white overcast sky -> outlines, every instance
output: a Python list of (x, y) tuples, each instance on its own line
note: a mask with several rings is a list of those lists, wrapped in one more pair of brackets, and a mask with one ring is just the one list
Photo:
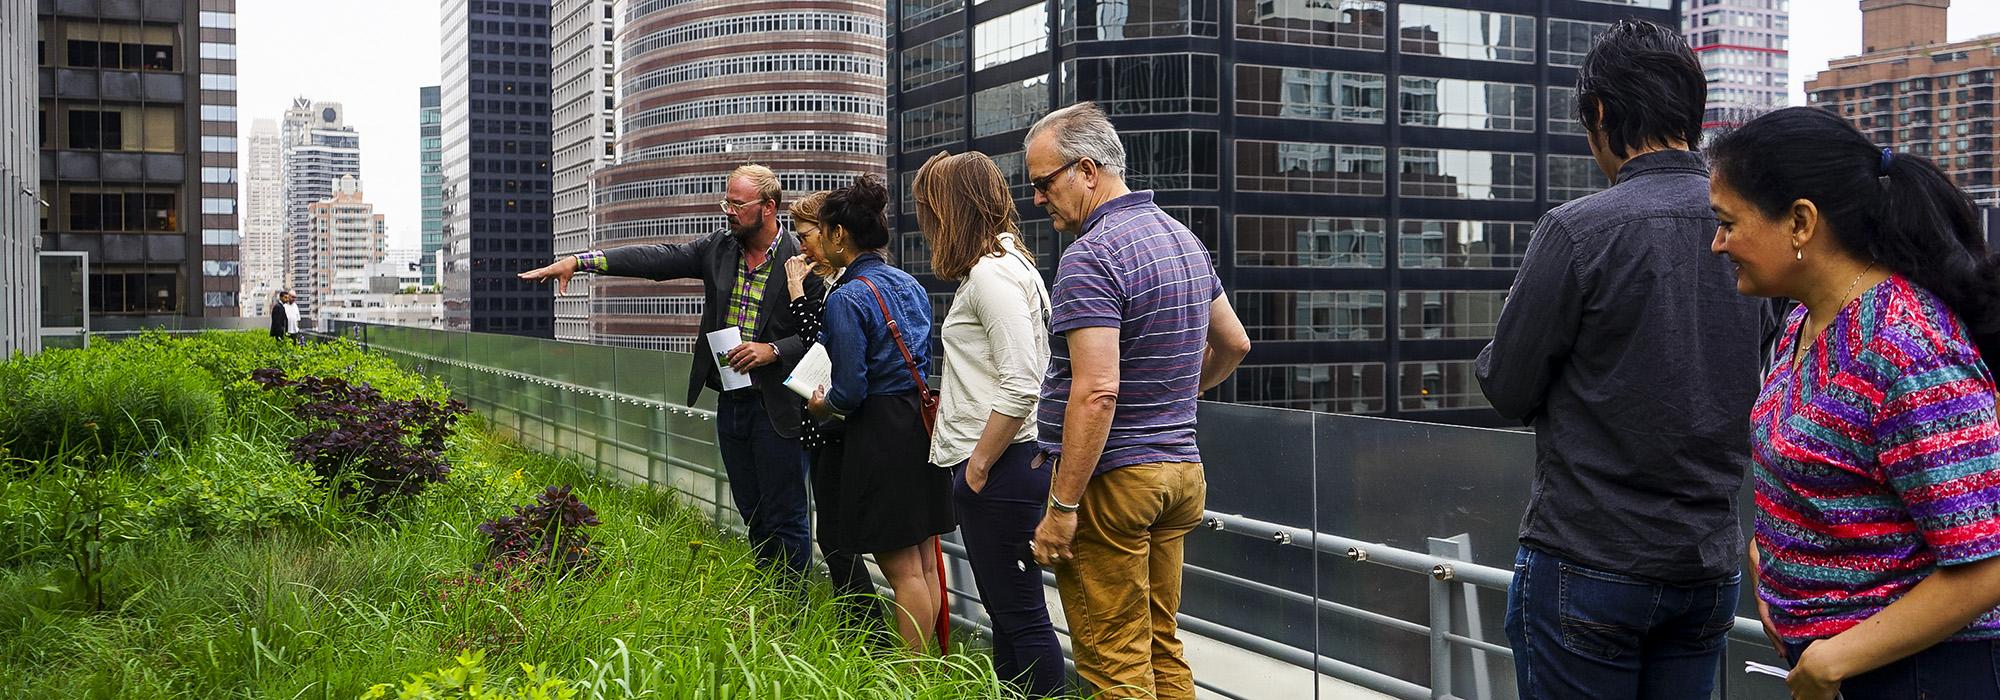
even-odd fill
[(360, 132), (364, 196), (384, 216), (392, 248), (417, 248), (421, 226), (418, 136), (419, 87), (437, 84), (440, 71), (438, 1), (434, 0), (342, 0), (333, 3), (292, 0), (239, 0), (237, 4), (239, 147), (245, 150), (238, 167), (247, 168), (248, 139), (254, 118), (280, 119), (294, 97), (343, 103), (347, 122)]
[[(367, 197), (385, 217), (392, 247), (416, 247), (420, 228), (418, 142), (418, 87), (438, 84), (439, 67), (438, 0), (344, 0), (338, 3), (312, 3), (295, 0), (239, 0), (237, 9), (240, 142), (246, 148), (253, 118), (279, 119), (293, 96), (344, 103), (348, 121), (361, 132), (363, 179)], [(1858, 0), (1792, 0), (1791, 42), (1792, 104), (1803, 104), (1802, 82), (1826, 67), (1829, 60), (1859, 53), (1861, 30)], [(2000, 31), (2000, 0), (1956, 0), (1949, 14), (1949, 35), (1952, 41)]]

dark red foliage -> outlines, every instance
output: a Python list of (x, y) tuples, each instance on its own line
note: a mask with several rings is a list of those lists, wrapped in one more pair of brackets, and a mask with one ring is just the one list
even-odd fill
[(320, 476), (340, 485), (344, 494), (360, 495), (365, 503), (378, 505), (385, 496), (416, 494), (431, 483), (446, 481), (451, 469), (445, 458), (446, 441), (458, 416), (468, 412), (464, 404), (454, 400), (443, 404), (426, 399), (390, 400), (369, 384), (355, 385), (338, 378), (308, 376), (293, 380), (278, 369), (262, 369), (252, 372), (252, 379), (267, 390), (290, 389), (299, 399), (291, 412), (308, 424), (308, 430), (288, 444), (294, 460), (313, 466)]
[(515, 507), (515, 515), (499, 517), (481, 524), (477, 529), (491, 538), (486, 560), (495, 570), (505, 573), (529, 570), (563, 575), (593, 568), (599, 559), (590, 549), (591, 536), (582, 528), (600, 525), (592, 509), (578, 500), (571, 492), (571, 485), (551, 486), (538, 496), (534, 504)]

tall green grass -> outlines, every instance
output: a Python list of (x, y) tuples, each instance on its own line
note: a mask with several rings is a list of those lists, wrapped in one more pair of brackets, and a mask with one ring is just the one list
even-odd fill
[[(0, 698), (356, 698), (372, 685), (447, 666), (461, 650), (482, 650), (495, 682), (518, 679), (520, 662), (571, 681), (589, 698), (1011, 698), (983, 656), (915, 657), (895, 650), (881, 630), (848, 628), (821, 583), (804, 593), (766, 578), (743, 543), (723, 536), (671, 493), (606, 485), (568, 462), (524, 451), (490, 438), (470, 420), (451, 441), (452, 479), (375, 517), (342, 504), (283, 454), (283, 413), (256, 394), (232, 391), (232, 373), (270, 359), (391, 384), (395, 393), (417, 396), (444, 390), (433, 381), (392, 371), (351, 347), (292, 351), (225, 336), (189, 346), (157, 337), (120, 352), (150, 351), (202, 368), (223, 388), (229, 409), (205, 436), (162, 446), (119, 468), (129, 505), (148, 533), (108, 556), (106, 610), (90, 613), (61, 561), (0, 545)], [(486, 543), (474, 528), (551, 484), (571, 483), (604, 523), (592, 533), (603, 564), (595, 573), (565, 579), (506, 580), (479, 568)], [(53, 477), (31, 473), (0, 477), (0, 535), (37, 536), (30, 523)]]

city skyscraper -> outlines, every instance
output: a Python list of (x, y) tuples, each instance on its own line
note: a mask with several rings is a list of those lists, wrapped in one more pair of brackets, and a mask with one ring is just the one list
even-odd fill
[[(1131, 186), (1156, 191), (1157, 201), (1205, 242), (1256, 347), (1238, 372), (1210, 397), (1245, 403), (1448, 422), (1498, 424), (1473, 375), (1473, 359), (1488, 340), (1536, 220), (1550, 208), (1608, 186), (1574, 117), (1576, 70), (1597, 35), (1618, 19), (1634, 17), (1676, 27), (1678, 6), (1669, 0), (1506, 4), (1508, 11), (1377, 0), (1164, 0), (1149, 2), (1002, 0), (917, 0), (895, 3), (892, 170), (897, 174), (902, 267), (926, 273), (928, 253), (917, 230), (909, 187), (918, 166), (940, 149), (992, 154), (1009, 179), (1027, 240), (1045, 269), (1052, 269), (1069, 238), (1058, 236), (1032, 198), (1021, 147), (1026, 128), (1052, 108), (1092, 99), (1109, 112), (1122, 134)], [(949, 294), (935, 293), (933, 307), (948, 308)]]
[(1704, 130), (1737, 126), (1760, 113), (1787, 106), (1789, 85), (1789, 52), (1790, 0), (1683, 0), (1683, 33), (1703, 65), (1708, 82), (1708, 101), (1704, 116)]
[(308, 205), (308, 243), (310, 266), (308, 283), (296, 290), (302, 300), (308, 292), (321, 303), (323, 313), (335, 306), (351, 306), (354, 302), (339, 295), (337, 291), (367, 291), (367, 276), (383, 261), (387, 246), (385, 221), (364, 198), (360, 181), (352, 175), (343, 175), (338, 179), (331, 197)]
[(1931, 159), (1984, 207), (2000, 206), (2000, 178), (1993, 153), (2000, 129), (1994, 110), (1996, 68), (2000, 70), (2000, 50), (1991, 36), (1947, 43), (1947, 13), (1951, 0), (1862, 0), (1864, 49), (1860, 55), (1832, 60), (1828, 68), (1804, 84), (1809, 104), (1840, 113), (1878, 145)]
[[(592, 174), (615, 158), (613, 2), (609, 0), (555, 0), (552, 80), (554, 244), (556, 257), (591, 250), (590, 187)], [(557, 292), (554, 302), (555, 337), (563, 340), (590, 341), (591, 279), (587, 275), (572, 279), (566, 292)]]
[[(39, 197), (39, 144), (27, 138), (13, 138), (0, 145), (0, 218), (0, 359), (18, 353), (34, 354), (40, 350), (40, 281), (38, 253), (38, 214), (43, 210)], [(37, 47), (35, 7), (28, 3), (9, 3), (0, 8), (0, 133), (26, 134), (37, 127)]]
[(247, 145), (247, 165), (243, 178), (244, 204), (243, 223), (242, 316), (266, 316), (277, 292), (288, 288), (287, 259), (289, 246), (286, 237), (286, 206), (282, 150), (277, 122), (272, 119), (254, 119)]
[(312, 102), (300, 96), (284, 114), (281, 129), (281, 155), (283, 160), (286, 213), (287, 267), (291, 289), (295, 292), (300, 315), (313, 318), (316, 306), (314, 271), (324, 263), (316, 259), (311, 234), (311, 208), (313, 204), (333, 198), (341, 177), (350, 176), (359, 179), (361, 172), (360, 134), (353, 127), (345, 124), (343, 106), (337, 102)]
[(39, 85), (42, 161), (54, 167), (39, 172), (43, 250), (88, 253), (90, 312), (99, 315), (152, 316), (237, 316), (240, 239), (237, 216), (235, 0), (193, 0), (178, 3), (38, 3), (39, 60), (44, 72)]
[(420, 87), (419, 133), (420, 137), (420, 176), (421, 220), (419, 256), (422, 285), (437, 285), (439, 280), (435, 253), (443, 246), (443, 180), (442, 165), (441, 112), (438, 86)]
[[(745, 162), (758, 162), (777, 171), (788, 202), (809, 192), (847, 186), (858, 173), (883, 173), (886, 125), (883, 3), (872, 0), (831, 0), (804, 5), (777, 0), (726, 3), (628, 2), (617, 38), (618, 163), (598, 171), (592, 205), (596, 228), (595, 246), (687, 242), (725, 227), (720, 207), (727, 173)], [(602, 344), (688, 351), (698, 327), (702, 301), (700, 284), (666, 284), (608, 277), (592, 281), (592, 339)]]
[(547, 285), (520, 281), (517, 273), (548, 264), (552, 250), (550, 103), (550, 3), (546, 0), (494, 2), (487, 0), (445, 0), (441, 13), (442, 61), (440, 95), (442, 120), (445, 269), (441, 271), (447, 329), (551, 337), (553, 328), (552, 295)]

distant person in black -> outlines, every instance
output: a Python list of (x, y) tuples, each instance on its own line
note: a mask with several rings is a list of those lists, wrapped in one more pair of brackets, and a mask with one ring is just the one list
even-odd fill
[(299, 315), (295, 295), (289, 291), (281, 291), (278, 296), (278, 302), (273, 304), (270, 313), (271, 320), (270, 334), (274, 339), (285, 340), (296, 342), (299, 336)]
[(1699, 142), (1707, 87), (1702, 68), (1678, 31), (1649, 22), (1624, 21), (1613, 25), (1590, 51), (1579, 71), (1578, 114), (1597, 162), (1614, 186), (1555, 208), (1540, 220), (1497, 323), (1495, 337), (1477, 359), (1477, 377), (1498, 412), (1535, 426), (1538, 455), (1506, 617), (1521, 698), (1709, 698), (1735, 613), (1743, 547), (1735, 500), (1750, 461), (1748, 412), (1760, 386), (1761, 342), (1768, 315), (1762, 302), (1737, 295), (1731, 265), (1708, 251), (1715, 229), (1706, 165), (1690, 148)]

